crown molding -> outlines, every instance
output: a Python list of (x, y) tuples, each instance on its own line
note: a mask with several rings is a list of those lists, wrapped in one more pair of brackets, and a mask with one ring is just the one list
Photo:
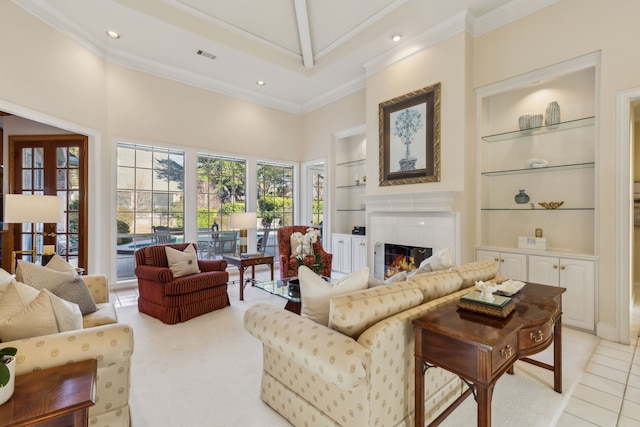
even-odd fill
[(472, 34), (475, 37), (485, 34), (507, 24), (517, 20), (535, 12), (558, 2), (560, 0), (514, 0), (476, 19)]

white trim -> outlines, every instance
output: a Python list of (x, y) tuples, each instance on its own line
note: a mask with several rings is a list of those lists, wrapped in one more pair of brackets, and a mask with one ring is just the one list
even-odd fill
[[(633, 231), (631, 209), (631, 192), (632, 154), (630, 122), (631, 116), (630, 103), (640, 98), (640, 87), (625, 91), (616, 93), (616, 195), (615, 213), (616, 223), (616, 275), (614, 283), (616, 284), (616, 327), (612, 339), (619, 342), (628, 343), (630, 331), (630, 314), (632, 274), (631, 269), (632, 240), (630, 236)], [(609, 338), (601, 334), (600, 325), (598, 325), (598, 335)]]

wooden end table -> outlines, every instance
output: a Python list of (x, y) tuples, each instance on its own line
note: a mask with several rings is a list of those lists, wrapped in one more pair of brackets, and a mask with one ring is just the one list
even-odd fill
[(40, 427), (47, 427), (88, 426), (88, 410), (95, 402), (95, 384), (97, 372), (97, 359), (91, 359), (17, 376), (15, 380), (15, 390), (12, 398), (0, 406), (0, 427), (6, 427), (35, 426)]
[[(565, 288), (528, 283), (512, 298), (516, 306), (514, 312), (504, 319), (457, 308), (457, 300), (444, 305), (413, 321), (415, 337), (415, 426), (424, 427), (424, 374), (426, 370), (437, 366), (458, 375), (470, 388), (429, 425), (438, 425), (472, 392), (476, 398), (478, 415), (477, 426), (487, 427), (491, 425), (491, 402), (494, 385), (504, 372), (513, 373), (513, 366), (518, 359), (554, 372), (554, 391), (562, 393), (562, 331), (561, 327), (562, 305), (561, 296)], [(554, 343), (554, 364), (550, 365), (525, 357), (538, 353), (548, 347)]]
[(274, 257), (266, 255), (257, 255), (245, 257), (238, 255), (223, 254), (223, 259), (229, 264), (235, 266), (239, 269), (240, 290), (239, 295), (239, 300), (244, 300), (244, 288), (245, 284), (244, 277), (244, 273), (247, 268), (251, 266), (251, 282), (253, 286), (255, 283), (255, 265), (269, 265), (271, 270), (271, 281), (274, 281)]

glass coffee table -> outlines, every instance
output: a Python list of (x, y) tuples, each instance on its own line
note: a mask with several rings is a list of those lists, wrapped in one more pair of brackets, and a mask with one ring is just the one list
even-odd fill
[(258, 288), (277, 296), (281, 297), (287, 301), (285, 309), (297, 314), (300, 314), (301, 307), (301, 303), (299, 283), (297, 283), (297, 277), (288, 278), (255, 283), (253, 287)]

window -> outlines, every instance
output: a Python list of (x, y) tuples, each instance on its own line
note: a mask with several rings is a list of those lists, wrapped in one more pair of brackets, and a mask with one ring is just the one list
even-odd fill
[(258, 250), (269, 255), (277, 255), (277, 233), (271, 231), (283, 225), (294, 225), (293, 210), (294, 210), (293, 199), (294, 182), (293, 177), (293, 166), (263, 162), (257, 162), (257, 212), (258, 220), (261, 225), (257, 232)]
[(197, 170), (197, 221), (199, 256), (203, 258), (215, 258), (224, 253), (236, 253), (238, 232), (230, 232), (230, 213), (235, 212), (245, 212), (246, 206), (246, 161), (241, 159), (199, 154)]
[(119, 280), (135, 277), (133, 253), (137, 248), (156, 243), (183, 241), (184, 184), (184, 151), (127, 143), (118, 143), (117, 152), (117, 276)]

